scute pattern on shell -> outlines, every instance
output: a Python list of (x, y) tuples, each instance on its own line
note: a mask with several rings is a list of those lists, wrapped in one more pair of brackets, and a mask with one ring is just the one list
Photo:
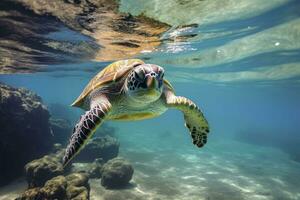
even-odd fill
[(72, 103), (72, 107), (73, 106), (81, 107), (83, 104), (85, 98), (95, 89), (100, 88), (112, 82), (118, 81), (121, 77), (129, 72), (134, 66), (145, 63), (141, 60), (139, 59), (130, 59), (128, 60), (123, 60), (117, 61), (111, 64), (106, 67), (101, 71), (92, 79), (91, 80), (77, 99)]

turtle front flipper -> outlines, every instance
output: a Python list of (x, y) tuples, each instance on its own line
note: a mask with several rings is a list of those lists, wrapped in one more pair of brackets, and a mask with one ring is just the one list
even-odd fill
[(193, 144), (198, 146), (199, 148), (204, 146), (206, 144), (207, 140), (207, 135), (209, 132), (209, 127), (208, 123), (200, 109), (195, 103), (188, 99), (184, 97), (179, 96), (175, 96), (172, 92), (168, 92), (166, 95), (166, 102), (168, 107), (170, 108), (174, 108), (182, 111), (184, 115), (185, 122), (185, 126), (188, 128), (190, 133), (193, 140)]
[(66, 166), (71, 159), (81, 150), (86, 143), (88, 139), (92, 136), (98, 126), (100, 126), (111, 109), (111, 104), (108, 102), (102, 102), (97, 104), (96, 104), (88, 111), (83, 115), (82, 115), (80, 119), (76, 125), (73, 130), (73, 132), (68, 145), (66, 149), (65, 154), (63, 158), (63, 166)]

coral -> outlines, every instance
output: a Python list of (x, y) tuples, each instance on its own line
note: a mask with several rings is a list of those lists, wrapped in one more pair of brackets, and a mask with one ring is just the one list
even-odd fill
[(129, 162), (122, 158), (115, 158), (105, 163), (102, 169), (101, 185), (107, 188), (118, 188), (123, 187), (127, 185), (131, 179), (134, 171), (133, 168)]
[(49, 126), (49, 113), (46, 107), (42, 103), (41, 98), (32, 92), (28, 90), (21, 88), (20, 89), (11, 87), (0, 83), (0, 138), (1, 136), (0, 145), (0, 155), (1, 159), (0, 166), (0, 185), (3, 185), (16, 178), (22, 175), (24, 166), (28, 162), (41, 156), (50, 151), (53, 144), (51, 132)]

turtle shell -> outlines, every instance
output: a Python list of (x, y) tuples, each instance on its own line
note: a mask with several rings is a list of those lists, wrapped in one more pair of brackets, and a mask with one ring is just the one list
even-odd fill
[(128, 59), (130, 60), (125, 60), (117, 61), (107, 66), (94, 77), (93, 77), (77, 99), (70, 105), (80, 107), (82, 106), (86, 97), (94, 90), (102, 87), (114, 82), (116, 82), (119, 80), (137, 65), (144, 64), (143, 60), (137, 59)]

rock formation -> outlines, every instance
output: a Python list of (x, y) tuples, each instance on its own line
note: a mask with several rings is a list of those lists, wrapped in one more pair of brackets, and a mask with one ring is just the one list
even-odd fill
[(131, 179), (134, 171), (133, 168), (129, 162), (122, 158), (115, 158), (111, 160), (110, 160), (106, 163), (104, 165), (102, 169), (102, 173), (101, 182), (102, 186), (106, 187), (107, 188), (119, 188), (123, 187), (127, 185)]
[(0, 185), (5, 184), (14, 179), (22, 175), (24, 166), (26, 163), (43, 155), (50, 151), (53, 145), (51, 132), (49, 126), (49, 112), (43, 104), (41, 98), (29, 90), (14, 88), (0, 83), (0, 138), (1, 136), (0, 145), (0, 155), (1, 159), (0, 166)]
[(64, 171), (61, 163), (60, 159), (59, 159), (53, 155), (47, 155), (39, 159), (34, 160), (25, 165), (25, 173), (29, 188), (38, 187), (40, 187), (44, 185), (47, 180), (49, 180), (54, 177), (60, 175), (62, 175)]
[(91, 163), (73, 163), (72, 165), (71, 172), (83, 173), (81, 172), (83, 172), (88, 174), (90, 178), (101, 178), (101, 175), (102, 169), (104, 162), (102, 159), (95, 159), (95, 161)]
[(31, 188), (27, 190), (18, 198), (15, 200), (55, 200), (53, 199), (62, 200), (89, 200), (89, 194), (90, 188), (88, 182), (88, 175), (83, 173), (73, 173), (65, 177), (61, 175), (53, 178), (47, 181), (44, 186), (40, 187)]

